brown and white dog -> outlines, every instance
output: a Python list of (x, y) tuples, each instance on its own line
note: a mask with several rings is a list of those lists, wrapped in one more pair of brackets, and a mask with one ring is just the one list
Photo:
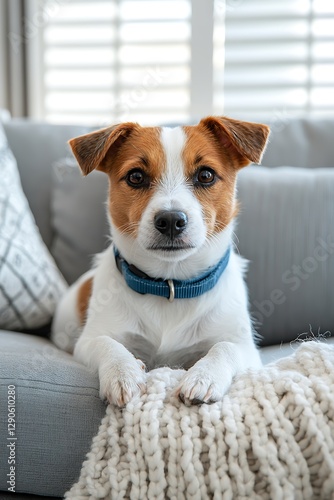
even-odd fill
[(74, 357), (99, 374), (101, 397), (121, 407), (145, 389), (146, 368), (151, 369), (159, 366), (182, 367), (187, 369), (176, 393), (187, 404), (210, 403), (221, 399), (235, 375), (248, 368), (261, 367), (260, 357), (254, 343), (246, 289), (243, 277), (245, 262), (232, 248), (234, 220), (238, 210), (235, 194), (237, 171), (251, 162), (260, 162), (270, 130), (266, 125), (238, 121), (225, 117), (207, 117), (197, 125), (172, 128), (142, 127), (134, 123), (125, 123), (109, 127), (71, 140), (70, 144), (84, 176), (96, 169), (105, 172), (109, 176), (110, 190), (108, 209), (113, 244), (98, 257), (95, 268), (84, 275), (72, 286), (59, 304), (53, 324), (53, 341), (59, 345), (62, 332), (68, 331), (68, 325), (81, 332), (74, 349)]

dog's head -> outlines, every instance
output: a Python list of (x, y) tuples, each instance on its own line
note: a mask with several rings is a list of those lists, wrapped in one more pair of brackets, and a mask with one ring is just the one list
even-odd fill
[(224, 117), (207, 117), (197, 125), (172, 128), (142, 127), (134, 123), (125, 123), (109, 127), (71, 140), (70, 144), (84, 176), (96, 169), (108, 174), (110, 182), (109, 210), (114, 240), (124, 256), (131, 245), (133, 255), (145, 252), (148, 259), (170, 262), (180, 262), (206, 246), (228, 227), (237, 212), (235, 193), (236, 176), (239, 169), (252, 162), (260, 163), (270, 130), (266, 125), (238, 121)]

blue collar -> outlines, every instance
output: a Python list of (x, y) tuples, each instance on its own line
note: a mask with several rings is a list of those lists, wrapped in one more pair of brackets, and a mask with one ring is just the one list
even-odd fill
[(195, 298), (207, 292), (213, 288), (226, 268), (228, 264), (230, 256), (230, 247), (226, 252), (221, 260), (214, 266), (210, 268), (200, 275), (195, 278), (186, 280), (171, 280), (155, 279), (151, 278), (134, 266), (127, 263), (121, 256), (118, 250), (114, 247), (115, 258), (117, 267), (124, 277), (127, 284), (131, 289), (141, 294), (150, 294), (167, 298), (170, 302), (177, 298)]

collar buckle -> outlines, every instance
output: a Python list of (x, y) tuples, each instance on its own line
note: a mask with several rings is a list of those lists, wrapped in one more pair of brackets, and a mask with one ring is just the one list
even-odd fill
[(175, 290), (174, 283), (172, 279), (168, 279), (167, 282), (169, 287), (169, 291), (170, 293), (168, 298), (169, 302), (173, 302), (175, 297)]

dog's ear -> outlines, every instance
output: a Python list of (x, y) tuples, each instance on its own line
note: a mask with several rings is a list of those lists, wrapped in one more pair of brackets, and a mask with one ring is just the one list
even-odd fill
[(139, 125), (129, 122), (127, 123), (119, 124), (102, 129), (74, 138), (69, 141), (69, 144), (76, 159), (84, 175), (87, 175), (95, 169), (105, 171), (107, 171), (107, 167), (105, 162), (103, 162), (107, 155), (115, 153), (120, 146)]
[(236, 120), (224, 116), (222, 117), (208, 117), (201, 120), (200, 124), (204, 125), (214, 136), (220, 145), (234, 153), (240, 167), (247, 165), (251, 162), (260, 163), (264, 152), (270, 131), (267, 125)]

